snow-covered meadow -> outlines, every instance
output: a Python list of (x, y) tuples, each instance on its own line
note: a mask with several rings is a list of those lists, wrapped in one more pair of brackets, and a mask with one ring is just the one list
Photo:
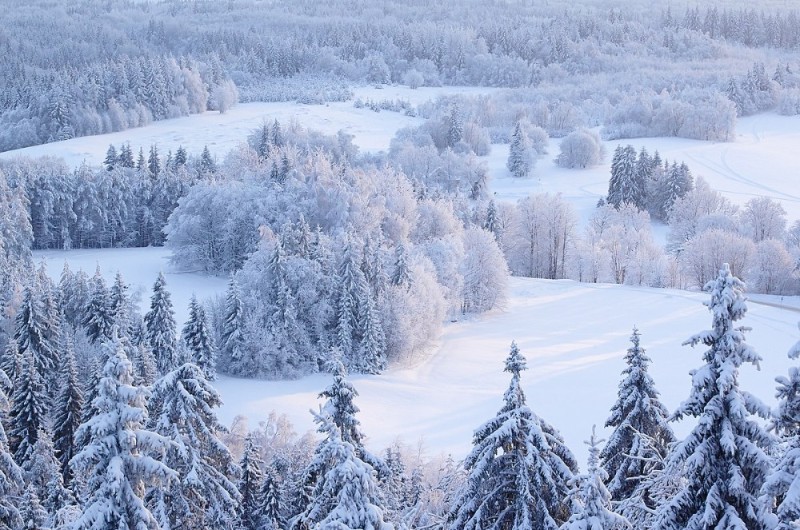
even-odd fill
[[(457, 458), (464, 455), (470, 446), (472, 430), (496, 412), (509, 379), (501, 365), (512, 340), (516, 340), (530, 365), (522, 380), (533, 409), (561, 429), (572, 450), (581, 451), (593, 424), (601, 427), (613, 402), (632, 328), (636, 324), (642, 333), (642, 343), (654, 360), (652, 372), (670, 410), (689, 394), (689, 370), (700, 365), (701, 350), (681, 346), (682, 341), (711, 324), (702, 293), (545, 280), (513, 279), (506, 309), (447, 325), (443, 336), (427, 357), (410, 366), (394, 366), (381, 376), (353, 376), (362, 410), (360, 417), (373, 449), (383, 448), (398, 438), (412, 445), (421, 440), (429, 453), (451, 453)], [(552, 160), (558, 153), (558, 140), (551, 140), (549, 153), (539, 160), (531, 178), (513, 179), (505, 168), (507, 146), (495, 145), (486, 160), (492, 177), (490, 187), (498, 200), (515, 200), (533, 192), (562, 193), (585, 220), (607, 190), (611, 152), (620, 143), (659, 151), (663, 159), (686, 161), (695, 176), (701, 176), (735, 203), (742, 204), (754, 196), (767, 196), (781, 202), (791, 222), (800, 218), (795, 146), (800, 145), (800, 118), (763, 114), (739, 120), (736, 142), (716, 143), (672, 138), (640, 139), (606, 142), (606, 163), (588, 170), (570, 170), (557, 167)], [(196, 154), (204, 145), (221, 154), (241, 143), (250, 132), (266, 120), (297, 121), (300, 125), (330, 133), (343, 129), (363, 151), (385, 150), (398, 128), (421, 123), (421, 119), (385, 111), (379, 113), (344, 102), (315, 107), (290, 103), (243, 104), (223, 114), (211, 113), (155, 123), (144, 128), (44, 145), (0, 155), (62, 155), (69, 164), (100, 163), (109, 144), (130, 141), (133, 146), (156, 144), (164, 151), (182, 145)], [(98, 263), (106, 277), (119, 270), (139, 294), (144, 311), (158, 271), (165, 270), (179, 324), (185, 320), (192, 293), (202, 299), (224, 291), (226, 279), (169, 271), (169, 251), (151, 248), (37, 253), (35, 258), (45, 260), (52, 275), (57, 278), (64, 261), (91, 274)], [(220, 413), (225, 424), (240, 414), (248, 417), (252, 427), (274, 411), (288, 416), (299, 433), (312, 428), (310, 410), (318, 405), (317, 395), (328, 383), (328, 376), (316, 375), (293, 381), (258, 381), (220, 377), (217, 384), (226, 402)], [(775, 376), (784, 374), (790, 364), (785, 352), (799, 338), (797, 300), (758, 297), (772, 305), (752, 303), (745, 324), (754, 328), (748, 339), (764, 358), (760, 372), (748, 366), (742, 373), (742, 386), (771, 403)], [(355, 97), (378, 99), (406, 99), (415, 105), (448, 89), (363, 88)], [(480, 93), (480, 89), (449, 89), (453, 91)]]

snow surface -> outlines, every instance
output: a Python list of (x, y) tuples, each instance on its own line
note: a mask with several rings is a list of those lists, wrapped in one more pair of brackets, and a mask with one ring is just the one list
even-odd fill
[[(473, 430), (498, 411), (511, 376), (502, 371), (511, 341), (516, 340), (529, 365), (521, 380), (531, 408), (561, 431), (571, 449), (585, 462), (584, 441), (596, 423), (599, 434), (613, 404), (633, 325), (642, 332), (642, 345), (654, 361), (650, 370), (666, 405), (672, 411), (689, 393), (691, 382), (688, 371), (701, 366), (703, 349), (680, 346), (688, 337), (711, 326), (711, 315), (702, 303), (709, 298), (705, 293), (611, 285), (515, 278), (510, 283), (509, 302), (504, 310), (446, 325), (443, 336), (430, 355), (411, 366), (395, 366), (379, 376), (355, 375), (350, 378), (359, 393), (360, 420), (372, 451), (379, 451), (397, 439), (414, 446), (420, 439), (430, 456), (447, 452), (460, 459), (470, 450)], [(167, 266), (168, 250), (152, 248), (138, 249), (36, 252), (37, 259), (44, 259), (56, 279), (65, 259), (73, 270), (83, 268), (92, 274), (98, 261), (106, 274), (120, 270), (126, 280), (145, 293), (143, 311), (149, 300), (149, 292), (159, 270), (164, 270), (181, 327), (186, 318), (189, 299), (193, 291), (202, 299), (225, 291), (226, 280), (189, 273), (172, 273)], [(309, 410), (321, 404), (316, 395), (330, 384), (330, 376), (319, 374), (292, 381), (249, 380), (220, 376), (216, 384), (225, 402), (219, 417), (228, 425), (238, 413), (248, 417), (253, 428), (273, 411), (287, 416), (299, 434), (314, 428)], [(742, 387), (774, 406), (774, 376), (784, 375), (792, 363), (785, 354), (798, 338), (798, 297), (757, 297), (769, 305), (751, 302), (743, 325), (754, 328), (746, 340), (764, 357), (760, 371), (745, 365), (740, 378)], [(677, 426), (678, 436), (686, 434), (693, 424), (690, 419)]]

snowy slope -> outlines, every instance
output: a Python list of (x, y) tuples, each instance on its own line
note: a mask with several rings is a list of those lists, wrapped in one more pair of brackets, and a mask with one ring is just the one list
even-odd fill
[[(653, 359), (652, 374), (668, 408), (673, 409), (688, 396), (690, 384), (689, 370), (701, 365), (702, 349), (680, 346), (691, 335), (710, 326), (711, 318), (703, 303), (708, 295), (681, 291), (528, 279), (512, 279), (509, 302), (505, 310), (447, 325), (443, 337), (430, 356), (411, 367), (393, 367), (381, 376), (354, 376), (352, 380), (361, 395), (357, 402), (362, 410), (360, 417), (371, 447), (378, 451), (399, 438), (412, 445), (421, 439), (430, 454), (449, 453), (461, 458), (470, 449), (472, 430), (499, 410), (510, 377), (501, 371), (511, 341), (515, 339), (529, 362), (529, 370), (523, 374), (523, 385), (533, 409), (560, 429), (571, 448), (585, 460), (583, 441), (594, 423), (601, 428), (613, 403), (632, 326), (637, 325), (642, 334), (642, 344)], [(83, 267), (92, 271), (98, 261), (104, 271), (122, 271), (125, 279), (145, 291), (144, 306), (157, 272), (164, 269), (181, 326), (186, 317), (186, 306), (193, 290), (201, 298), (225, 291), (225, 280), (192, 274), (174, 274), (165, 269), (167, 254), (163, 249), (133, 249), (36, 253), (57, 277), (66, 258), (74, 270)], [(295, 381), (261, 381), (221, 377), (217, 383), (225, 402), (220, 415), (227, 424), (239, 413), (248, 417), (253, 428), (273, 411), (287, 415), (299, 433), (313, 428), (309, 409), (318, 407), (317, 394), (329, 384), (329, 376), (315, 375)], [(773, 404), (774, 376), (784, 374), (791, 363), (785, 353), (800, 337), (797, 328), (800, 312), (796, 298), (758, 297), (772, 306), (752, 302), (744, 324), (753, 328), (747, 339), (764, 358), (760, 372), (749, 366), (742, 370), (741, 386)], [(677, 426), (682, 435), (690, 424)]]

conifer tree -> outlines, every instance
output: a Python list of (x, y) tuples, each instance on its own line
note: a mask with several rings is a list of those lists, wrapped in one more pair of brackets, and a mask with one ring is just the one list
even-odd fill
[(243, 530), (256, 530), (260, 529), (259, 513), (262, 502), (260, 495), (260, 487), (263, 480), (263, 462), (259, 454), (259, 449), (254, 442), (252, 436), (248, 435), (245, 441), (245, 449), (240, 464), (241, 474), (238, 486), (240, 497), (239, 527)]
[(564, 502), (575, 469), (570, 466), (575, 460), (565, 445), (558, 446), (559, 437), (546, 434), (541, 421), (526, 404), (525, 396), (520, 384), (520, 375), (527, 363), (514, 342), (504, 369), (512, 375), (511, 383), (504, 397), (505, 404), (496, 416), (475, 431), (472, 450), (465, 460), (464, 466), (468, 473), (467, 484), (451, 509), (449, 528), (453, 530), (526, 530), (531, 528), (550, 530), (558, 528), (569, 517), (569, 511)]
[(579, 475), (569, 482), (571, 486), (570, 497), (572, 501), (572, 514), (567, 522), (562, 525), (560, 530), (609, 530), (630, 528), (630, 525), (626, 519), (611, 510), (611, 495), (604, 484), (608, 476), (599, 464), (600, 456), (599, 444), (603, 441), (596, 439), (594, 428), (590, 440), (586, 442), (589, 446), (588, 472), (584, 475)]
[(625, 147), (618, 146), (614, 153), (612, 161), (607, 202), (618, 208), (625, 202), (638, 207), (645, 204), (645, 182), (639, 179), (637, 172), (637, 154), (635, 149), (631, 144)]
[(213, 410), (221, 405), (220, 396), (207, 380), (202, 369), (195, 364), (186, 363), (159, 379), (154, 386), (151, 402), (157, 404), (158, 410), (154, 411), (152, 425), (153, 430), (172, 442), (162, 462), (178, 473), (177, 479), (155, 493), (157, 504), (164, 507), (159, 514), (162, 525), (166, 528), (202, 529), (209, 528), (230, 528), (236, 523), (239, 492), (231, 479), (238, 472), (229, 451), (216, 434), (224, 430)]
[[(767, 478), (762, 489), (767, 505), (767, 512), (770, 528), (777, 530), (793, 530), (800, 526), (800, 367), (792, 366), (789, 370), (788, 377), (780, 376), (775, 379), (778, 383), (776, 396), (778, 400), (778, 406), (771, 426), (782, 437), (784, 442), (774, 467)], [(794, 359), (800, 358), (800, 341), (789, 351), (789, 358)]]
[(320, 431), (325, 434), (325, 439), (320, 443), (315, 452), (315, 458), (311, 465), (326, 469), (314, 486), (310, 500), (301, 514), (293, 519), (290, 528), (297, 530), (307, 528), (350, 530), (368, 529), (377, 530), (392, 530), (393, 526), (385, 521), (383, 505), (374, 469), (359, 458), (352, 444), (342, 439), (341, 432), (324, 410), (320, 415), (314, 415)]
[(162, 272), (160, 273), (154, 285), (150, 309), (145, 315), (144, 319), (146, 332), (145, 337), (153, 352), (159, 374), (164, 375), (180, 365), (177, 343), (176, 328), (170, 294), (166, 289), (166, 282)]
[(111, 337), (114, 322), (111, 309), (109, 306), (109, 292), (98, 267), (92, 280), (91, 297), (82, 322), (86, 329), (87, 336), (92, 343), (104, 342)]
[(147, 164), (147, 167), (150, 177), (154, 179), (158, 177), (161, 172), (161, 163), (158, 151), (156, 145), (152, 144), (150, 148)]
[(126, 335), (130, 335), (130, 301), (127, 294), (128, 289), (128, 285), (126, 285), (120, 272), (117, 272), (114, 283), (109, 291), (108, 307), (111, 321), (116, 325), (120, 334)]
[(182, 331), (182, 338), (191, 355), (191, 362), (198, 366), (203, 372), (207, 381), (213, 381), (216, 377), (216, 349), (213, 342), (203, 306), (197, 302), (196, 298), (193, 294), (189, 308), (189, 319), (186, 323)]
[(408, 264), (408, 258), (406, 250), (403, 244), (399, 244), (396, 248), (395, 257), (394, 270), (390, 279), (391, 285), (400, 286), (408, 288), (412, 282), (411, 275)]
[(529, 175), (532, 169), (534, 161), (531, 151), (530, 143), (527, 136), (522, 128), (522, 124), (518, 121), (515, 126), (510, 145), (507, 163), (507, 167), (513, 177), (521, 178)]
[(64, 484), (70, 486), (73, 476), (69, 463), (75, 453), (76, 441), (76, 433), (82, 421), (83, 397), (82, 390), (79, 386), (74, 352), (71, 342), (67, 342), (64, 352), (60, 374), (61, 384), (56, 400), (53, 415), (53, 443), (55, 454), (59, 461)]
[(41, 378), (54, 373), (57, 365), (56, 344), (54, 340), (54, 331), (52, 322), (50, 322), (40, 299), (34, 292), (32, 287), (25, 287), (22, 304), (16, 316), (14, 337), (17, 342), (20, 355), (24, 358), (29, 352), (36, 370)]
[(115, 168), (119, 161), (117, 151), (114, 145), (110, 144), (107, 151), (106, 156), (104, 160), (104, 165), (107, 171), (111, 171)]
[(51, 435), (45, 430), (41, 430), (33, 447), (31, 456), (25, 464), (25, 474), (27, 478), (26, 483), (33, 487), (38, 498), (47, 513), (53, 515), (59, 510), (69, 505), (75, 505), (75, 500), (72, 492), (65, 487), (60, 467), (60, 463), (55, 456)]
[[(22, 471), (14, 460), (8, 446), (8, 442), (2, 421), (0, 421), (0, 528), (15, 529), (21, 527), (22, 521), (19, 511), (19, 507), (16, 501), (22, 491), (24, 484)], [(8, 405), (5, 392), (0, 388), (0, 410), (5, 410)], [(0, 378), (3, 378), (1, 372)], [(4, 383), (1, 387), (6, 386)]]
[(24, 355), (21, 370), (18, 378), (14, 385), (10, 415), (10, 448), (17, 463), (23, 467), (30, 457), (40, 431), (45, 427), (46, 413), (46, 395), (41, 376), (36, 369), (32, 351), (28, 350)]
[(242, 331), (243, 323), (243, 309), (238, 284), (233, 274), (229, 282), (226, 297), (224, 318), (221, 337), (220, 352), (225, 362), (228, 372), (235, 375), (240, 375), (245, 372), (246, 367), (242, 366), (244, 349), (244, 343)]
[(176, 151), (174, 162), (176, 167), (185, 166), (188, 160), (188, 156), (185, 148), (181, 144)]
[[(669, 415), (667, 410), (659, 400), (659, 394), (648, 371), (650, 360), (641, 346), (639, 332), (635, 327), (630, 340), (632, 344), (625, 357), (626, 365), (619, 387), (618, 398), (611, 411), (611, 415), (605, 425), (614, 428), (608, 442), (600, 453), (600, 464), (608, 478), (606, 484), (613, 500), (618, 501), (631, 498), (645, 477), (652, 473), (666, 456), (670, 444), (676, 440), (667, 422)], [(646, 490), (640, 492), (645, 510), (653, 510), (657, 506)]]
[(26, 530), (49, 530), (47, 523), (48, 515), (36, 493), (35, 489), (32, 485), (28, 485), (24, 490), (21, 500), (20, 515), (24, 522), (24, 526), (17, 527)]
[(259, 493), (260, 503), (260, 507), (257, 513), (261, 526), (260, 528), (264, 530), (281, 530), (287, 527), (285, 519), (286, 508), (283, 496), (282, 485), (279, 480), (278, 475), (272, 466), (266, 466), (264, 472), (264, 476)]
[(132, 367), (118, 341), (112, 341), (105, 345), (108, 359), (105, 363), (94, 403), (97, 413), (80, 426), (77, 436), (88, 440), (87, 445), (70, 461), (75, 473), (86, 477), (86, 499), (80, 516), (73, 526), (75, 530), (107, 528), (119, 529), (160, 530), (160, 526), (143, 500), (143, 487), (167, 483), (176, 477), (175, 472), (149, 455), (163, 452), (167, 446), (167, 440), (154, 432), (144, 429), (148, 419), (146, 407), (147, 390), (132, 386)]
[(138, 386), (150, 386), (157, 380), (158, 373), (155, 359), (149, 345), (144, 342), (135, 346), (135, 356), (133, 360), (134, 374), (134, 383)]
[(744, 362), (757, 365), (761, 358), (745, 341), (744, 328), (734, 326), (746, 313), (743, 283), (731, 274), (730, 267), (725, 263), (716, 279), (705, 285), (711, 293), (711, 300), (706, 303), (712, 314), (712, 329), (693, 336), (685, 344), (695, 345), (701, 343), (709, 347), (702, 357), (706, 364), (692, 372), (693, 382), (689, 397), (672, 416), (677, 419), (689, 416), (697, 418), (698, 423), (686, 438), (675, 445), (668, 459), (668, 465), (681, 470), (684, 482), (680, 491), (659, 508), (654, 525), (655, 530), (712, 529), (716, 528), (758, 530), (769, 528), (766, 518), (761, 511), (758, 496), (770, 467), (767, 452), (773, 444), (772, 438), (751, 415), (767, 416), (769, 410), (753, 396), (740, 390), (738, 380), (739, 369)]
[(497, 207), (494, 200), (490, 200), (488, 205), (485, 219), (482, 227), (494, 235), (496, 240), (500, 238), (500, 223), (498, 217)]
[(22, 364), (22, 357), (16, 340), (9, 340), (6, 348), (3, 353), (2, 358), (0, 358), (0, 368), (7, 377), (3, 379), (4, 383), (1, 389), (8, 394), (13, 390), (13, 382), (17, 380)]

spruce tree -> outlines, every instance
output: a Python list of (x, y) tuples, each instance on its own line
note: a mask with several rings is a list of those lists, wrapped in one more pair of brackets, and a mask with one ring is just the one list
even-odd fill
[[(641, 346), (639, 332), (635, 327), (630, 339), (632, 344), (625, 357), (626, 365), (619, 387), (618, 398), (605, 425), (614, 428), (608, 442), (600, 453), (600, 464), (608, 478), (606, 484), (613, 500), (620, 501), (631, 498), (646, 476), (658, 469), (659, 464), (666, 456), (670, 444), (676, 440), (667, 422), (669, 414), (659, 399), (659, 394), (648, 371), (650, 360)], [(653, 510), (657, 506), (645, 490), (640, 492), (644, 510)]]
[(220, 352), (228, 372), (235, 375), (240, 375), (246, 373), (246, 368), (243, 364), (244, 358), (243, 322), (243, 310), (240, 292), (235, 278), (232, 274), (229, 282), (225, 302), (225, 310), (220, 343)]
[(49, 432), (42, 430), (39, 434), (36, 442), (33, 447), (31, 457), (24, 466), (27, 484), (33, 487), (39, 500), (47, 513), (54, 515), (60, 509), (75, 504), (75, 499), (71, 491), (65, 487), (62, 474), (60, 468), (60, 464), (55, 455), (52, 439)]
[(83, 397), (82, 390), (79, 385), (76, 364), (72, 345), (69, 341), (64, 349), (64, 355), (60, 372), (61, 386), (57, 395), (53, 416), (53, 442), (55, 454), (59, 461), (64, 484), (69, 487), (73, 480), (72, 470), (69, 463), (75, 453), (76, 441), (75, 435), (82, 421)]
[(400, 244), (396, 247), (394, 269), (390, 279), (391, 285), (409, 288), (412, 282), (411, 275), (408, 264), (408, 258), (406, 250), (403, 244)]
[(146, 505), (142, 496), (144, 487), (166, 483), (177, 478), (175, 472), (149, 455), (162, 452), (168, 447), (168, 440), (145, 428), (148, 418), (146, 407), (147, 390), (132, 385), (132, 367), (118, 341), (111, 341), (105, 345), (108, 359), (105, 363), (94, 404), (98, 412), (79, 427), (77, 437), (87, 439), (87, 445), (70, 461), (75, 473), (86, 477), (87, 495), (80, 516), (73, 526), (75, 530), (107, 528), (119, 529), (160, 530), (160, 525)]
[(17, 342), (19, 351), (23, 357), (30, 354), (39, 377), (44, 378), (55, 372), (57, 365), (56, 343), (54, 334), (53, 323), (49, 320), (42, 303), (31, 287), (25, 287), (22, 304), (16, 316), (14, 338)]
[(315, 417), (315, 421), (320, 425), (319, 430), (325, 434), (325, 438), (316, 449), (313, 465), (326, 469), (312, 489), (310, 500), (301, 514), (292, 520), (290, 527), (295, 530), (310, 528), (348, 530), (370, 529), (375, 530), (392, 530), (393, 526), (385, 521), (382, 500), (374, 469), (359, 458), (353, 445), (342, 438), (341, 432), (330, 417), (324, 411)]
[(106, 156), (104, 160), (104, 165), (107, 171), (111, 171), (115, 168), (119, 161), (117, 151), (114, 145), (110, 144), (107, 151)]
[[(0, 528), (7, 529), (13, 529), (20, 528), (22, 524), (17, 500), (24, 485), (24, 480), (21, 468), (16, 463), (9, 449), (6, 434), (3, 426), (4, 422), (0, 420)], [(7, 396), (0, 387), (0, 410), (4, 410), (8, 407)]]
[(145, 328), (145, 337), (153, 352), (159, 374), (164, 375), (179, 366), (179, 354), (177, 344), (176, 327), (170, 294), (166, 289), (166, 283), (163, 273), (160, 273), (154, 285), (151, 300), (150, 310), (144, 316)]
[(769, 528), (765, 517), (760, 511), (758, 496), (770, 467), (767, 451), (771, 449), (773, 439), (752, 415), (766, 416), (769, 410), (753, 396), (740, 390), (738, 380), (739, 369), (744, 362), (757, 365), (761, 358), (745, 341), (744, 332), (747, 328), (735, 327), (736, 322), (745, 316), (744, 284), (732, 274), (726, 262), (716, 278), (705, 286), (711, 293), (711, 300), (706, 303), (712, 314), (712, 329), (693, 336), (685, 344), (695, 345), (701, 343), (709, 347), (702, 357), (706, 364), (692, 372), (693, 384), (689, 397), (672, 416), (676, 419), (691, 416), (697, 418), (698, 423), (686, 438), (675, 445), (668, 459), (668, 466), (678, 469), (684, 478), (683, 486), (678, 493), (659, 508), (654, 525), (655, 530), (712, 529), (716, 528), (758, 530)]
[(618, 146), (614, 153), (612, 161), (607, 202), (617, 208), (626, 202), (635, 206), (644, 205), (645, 189), (645, 182), (638, 179), (637, 171), (637, 154), (635, 149), (631, 144), (625, 147)]
[(526, 134), (522, 128), (522, 124), (518, 121), (515, 126), (512, 136), (507, 163), (507, 167), (512, 176), (518, 178), (527, 177), (531, 172), (534, 160), (531, 151), (531, 146)]
[(198, 302), (193, 294), (189, 308), (189, 318), (182, 331), (182, 338), (191, 355), (191, 362), (198, 366), (203, 372), (208, 382), (216, 379), (216, 351), (203, 306)]
[[(768, 513), (770, 528), (777, 530), (794, 530), (800, 526), (800, 367), (791, 366), (787, 377), (780, 376), (775, 379), (778, 383), (776, 396), (778, 400), (778, 406), (771, 426), (784, 440), (775, 465), (765, 482), (762, 491), (768, 504), (766, 508), (775, 515)], [(800, 341), (789, 351), (789, 358), (794, 359), (800, 358)]]
[(28, 485), (24, 490), (21, 500), (20, 509), (20, 516), (24, 522), (24, 526), (17, 527), (26, 530), (50, 530), (47, 524), (48, 516), (47, 512), (40, 502), (35, 489), (32, 485)]
[(475, 431), (472, 450), (465, 460), (464, 466), (468, 474), (467, 483), (451, 510), (449, 528), (453, 530), (527, 530), (531, 528), (550, 530), (558, 528), (569, 517), (569, 510), (564, 502), (574, 471), (574, 459), (566, 447), (558, 444), (560, 437), (546, 434), (541, 421), (528, 406), (520, 382), (520, 375), (527, 363), (514, 342), (504, 368), (512, 375), (511, 383), (504, 396), (505, 404), (496, 416)]
[(32, 452), (40, 431), (45, 427), (46, 415), (46, 393), (41, 376), (36, 369), (32, 351), (28, 350), (24, 355), (21, 370), (18, 378), (14, 385), (14, 390), (10, 412), (10, 448), (17, 463), (23, 467), (31, 456)]
[(92, 280), (91, 295), (82, 323), (85, 327), (87, 335), (92, 344), (105, 342), (111, 337), (114, 324), (111, 308), (109, 306), (109, 292), (98, 267)]
[(626, 519), (611, 510), (611, 495), (603, 483), (608, 480), (608, 476), (600, 465), (600, 450), (599, 445), (603, 440), (597, 440), (593, 427), (591, 438), (586, 442), (589, 446), (589, 452), (588, 469), (586, 474), (575, 477), (570, 483), (572, 487), (570, 494), (573, 512), (568, 521), (561, 526), (560, 530), (609, 530), (630, 528), (630, 525)]
[(257, 511), (257, 514), (262, 530), (282, 530), (287, 527), (285, 518), (286, 508), (283, 496), (282, 486), (277, 473), (272, 466), (266, 466), (264, 472), (264, 476), (259, 493), (260, 507)]
[(195, 364), (186, 363), (159, 379), (154, 386), (151, 402), (157, 404), (158, 410), (154, 411), (151, 425), (153, 430), (172, 442), (162, 462), (177, 472), (178, 478), (156, 493), (157, 503), (163, 506), (161, 523), (166, 528), (204, 529), (209, 528), (230, 528), (236, 523), (239, 492), (231, 479), (238, 471), (227, 448), (216, 433), (224, 431), (213, 410), (221, 405), (220, 396), (207, 380), (204, 371)]
[(127, 294), (128, 286), (124, 281), (120, 272), (117, 272), (114, 283), (109, 290), (109, 294), (108, 307), (111, 320), (117, 327), (120, 334), (126, 335), (130, 335), (130, 301)]
[(260, 528), (259, 514), (262, 503), (260, 495), (260, 487), (263, 480), (263, 468), (264, 464), (259, 454), (259, 450), (250, 434), (245, 441), (245, 449), (240, 464), (241, 474), (238, 486), (240, 497), (239, 527), (243, 530), (256, 530)]

